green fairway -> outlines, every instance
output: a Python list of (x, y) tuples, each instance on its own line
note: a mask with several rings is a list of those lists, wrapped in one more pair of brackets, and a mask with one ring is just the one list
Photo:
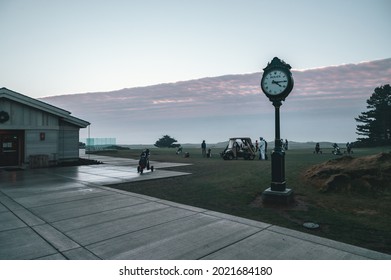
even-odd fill
[[(337, 157), (331, 154), (331, 149), (323, 149), (323, 155), (313, 155), (313, 149), (305, 149), (287, 150), (286, 155), (286, 175), (287, 187), (293, 189), (295, 194), (295, 202), (289, 206), (263, 205), (260, 196), (261, 192), (270, 186), (271, 176), (271, 161), (239, 160), (225, 161), (217, 154), (223, 149), (212, 149), (213, 158), (202, 158), (200, 149), (184, 149), (184, 152), (189, 152), (191, 157), (187, 158), (176, 154), (174, 149), (165, 149), (151, 148), (151, 160), (173, 162), (189, 163), (192, 165), (173, 168), (173, 170), (193, 173), (191, 175), (151, 181), (143, 181), (110, 186), (111, 187), (212, 210), (286, 227), (367, 248), (391, 254), (391, 185), (382, 195), (366, 195), (354, 193), (322, 193), (312, 186), (306, 184), (303, 178), (303, 172), (311, 166)], [(117, 157), (138, 158), (142, 150), (132, 149), (127, 151), (105, 152), (104, 154)], [(389, 147), (380, 148), (354, 149), (354, 157), (391, 151)], [(310, 230), (303, 227), (303, 223), (308, 221), (317, 223), (321, 226), (315, 230)]]

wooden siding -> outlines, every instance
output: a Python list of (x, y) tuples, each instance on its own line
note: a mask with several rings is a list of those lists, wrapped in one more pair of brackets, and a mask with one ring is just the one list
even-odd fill
[(70, 159), (74, 159), (79, 157), (79, 128), (77, 127), (64, 122), (60, 122), (59, 139), (58, 144), (59, 142), (59, 150), (58, 148), (59, 154), (59, 159), (63, 159), (65, 160)]
[(4, 98), (0, 100), (0, 111), (5, 111), (9, 113), (10, 119), (5, 123), (0, 125), (1, 129), (43, 129), (41, 128), (50, 129), (59, 129), (59, 124), (58, 117), (49, 113), (39, 110)]
[[(58, 144), (59, 132), (58, 130), (32, 129), (25, 129), (25, 162), (29, 162), (29, 155), (48, 155), (50, 160), (58, 160)], [(44, 133), (45, 139), (41, 141), (41, 133)]]

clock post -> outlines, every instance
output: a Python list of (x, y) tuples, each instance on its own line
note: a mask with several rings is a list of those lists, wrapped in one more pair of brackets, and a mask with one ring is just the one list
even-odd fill
[(270, 189), (273, 191), (286, 191), (285, 170), (285, 152), (282, 146), (282, 143), (280, 135), (280, 107), (283, 103), (280, 101), (273, 101), (273, 105), (275, 108), (275, 146), (273, 152), (271, 156), (272, 168), (272, 180)]
[(293, 78), (291, 72), (290, 73), (291, 66), (278, 58), (276, 56), (267, 66), (264, 70), (261, 82), (261, 86), (262, 90), (272, 103), (275, 108), (275, 146), (271, 156), (271, 166), (272, 170), (271, 186), (262, 192), (262, 197), (265, 202), (288, 203), (292, 200), (293, 194), (293, 190), (286, 187), (285, 172), (285, 152), (282, 146), (282, 142), (280, 134), (280, 109), (282, 103), (289, 94), (293, 88)]

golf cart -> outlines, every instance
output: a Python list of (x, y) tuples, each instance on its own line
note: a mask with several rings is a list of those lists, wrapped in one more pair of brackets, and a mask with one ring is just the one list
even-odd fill
[(229, 160), (241, 158), (248, 160), (253, 160), (255, 157), (255, 148), (252, 143), (251, 138), (247, 137), (233, 137), (235, 138), (230, 138), (227, 146), (223, 152), (221, 153), (221, 157), (225, 160)]

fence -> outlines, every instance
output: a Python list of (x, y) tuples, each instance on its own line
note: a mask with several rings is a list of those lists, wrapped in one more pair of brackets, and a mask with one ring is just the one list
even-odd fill
[(86, 146), (85, 148), (87, 153), (88, 152), (94, 151), (105, 150), (110, 149), (111, 147), (116, 145), (116, 138), (86, 138), (84, 142), (85, 142)]

